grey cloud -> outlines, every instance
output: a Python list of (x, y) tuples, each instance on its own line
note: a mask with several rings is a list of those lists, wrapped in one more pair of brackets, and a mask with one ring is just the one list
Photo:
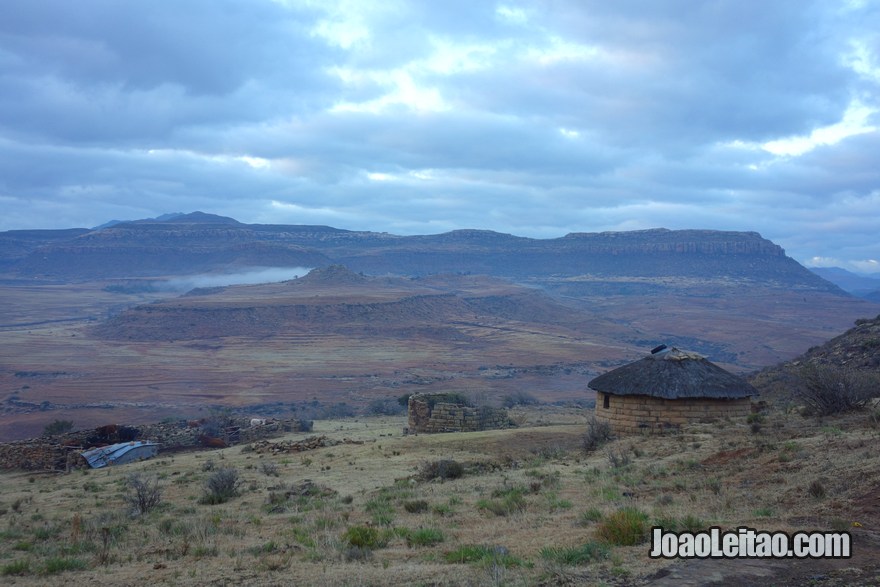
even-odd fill
[[(877, 243), (878, 131), (866, 133), (792, 157), (777, 157), (759, 148), (760, 142), (799, 135), (839, 122), (851, 100), (880, 109), (877, 75), (880, 16), (875, 2), (855, 9), (821, 1), (606, 2), (598, 0), (552, 0), (502, 3), (524, 16), (505, 20), (495, 4), (465, 1), (364, 3), (181, 0), (174, 3), (77, 2), (8, 0), (0, 24), (0, 201), (5, 211), (0, 228), (97, 225), (111, 218), (151, 217), (169, 211), (202, 209), (251, 222), (305, 222), (403, 233), (436, 232), (470, 226), (545, 238), (580, 231), (652, 227), (758, 230), (802, 260), (817, 256), (856, 260), (880, 256)], [(400, 89), (401, 83), (437, 93), (446, 109), (399, 104), (365, 112), (334, 112), (334, 105), (367, 103)], [(479, 57), (470, 67), (428, 68), (437, 44), (475, 47)], [(361, 27), (368, 35), (348, 46), (317, 30), (322, 24)], [(855, 41), (866, 49), (861, 73), (852, 66)]]

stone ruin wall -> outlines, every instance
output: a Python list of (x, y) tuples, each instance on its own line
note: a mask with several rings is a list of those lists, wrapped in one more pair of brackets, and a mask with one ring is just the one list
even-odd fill
[[(89, 429), (52, 437), (45, 437), (0, 444), (0, 470), (63, 471), (88, 466), (79, 453), (95, 445), (86, 441), (98, 431), (115, 426), (111, 425), (95, 429)], [(199, 422), (182, 420), (176, 422), (124, 427), (137, 430), (137, 440), (158, 442), (160, 450), (189, 449), (207, 446), (204, 440), (204, 431)], [(266, 419), (264, 424), (252, 426), (249, 418), (237, 418), (229, 421), (219, 437), (210, 439), (218, 442), (208, 446), (219, 447), (253, 442), (259, 440), (279, 436), (286, 433), (299, 431), (299, 421)], [(114, 444), (114, 440), (102, 444)]]
[(507, 428), (513, 425), (506, 410), (501, 408), (481, 407), (472, 407), (459, 404), (440, 402), (432, 403), (427, 395), (411, 395), (408, 401), (408, 432), (416, 433), (465, 432)]
[(597, 419), (607, 421), (610, 425), (613, 432), (618, 434), (657, 433), (676, 429), (687, 423), (728, 418), (746, 418), (751, 412), (751, 398), (731, 399), (715, 399), (703, 398), (681, 399), (665, 399), (642, 395), (617, 395), (609, 394), (609, 408), (604, 408), (604, 393), (598, 391), (595, 411)]

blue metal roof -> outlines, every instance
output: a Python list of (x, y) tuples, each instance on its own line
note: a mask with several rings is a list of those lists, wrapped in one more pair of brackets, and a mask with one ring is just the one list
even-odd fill
[(121, 443), (97, 448), (85, 451), (81, 453), (92, 468), (101, 468), (108, 465), (118, 464), (155, 456), (158, 450), (158, 444), (150, 441), (131, 441), (133, 442)]

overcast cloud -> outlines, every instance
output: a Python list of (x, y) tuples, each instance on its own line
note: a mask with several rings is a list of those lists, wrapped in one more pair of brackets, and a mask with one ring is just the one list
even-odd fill
[(95, 226), (111, 219), (132, 219), (197, 210), (231, 216), (243, 222), (325, 224), (341, 228), (412, 234), (476, 227), (541, 238), (581, 232), (661, 227), (759, 231), (804, 264), (839, 265), (852, 270), (880, 270), (880, 1), (736, 0), (531, 0), (527, 1), (205, 0), (122, 2), (115, 0), (3, 0), (0, 15), (0, 229)]

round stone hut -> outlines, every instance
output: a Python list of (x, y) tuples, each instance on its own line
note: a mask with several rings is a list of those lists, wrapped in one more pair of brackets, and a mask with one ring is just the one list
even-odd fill
[(594, 378), (587, 386), (597, 393), (596, 417), (609, 423), (613, 432), (620, 434), (645, 432), (656, 433), (677, 428), (685, 423), (723, 418), (745, 417), (751, 412), (751, 396), (758, 396), (758, 391), (743, 379), (717, 366), (698, 354), (661, 345), (653, 350), (650, 355)]

